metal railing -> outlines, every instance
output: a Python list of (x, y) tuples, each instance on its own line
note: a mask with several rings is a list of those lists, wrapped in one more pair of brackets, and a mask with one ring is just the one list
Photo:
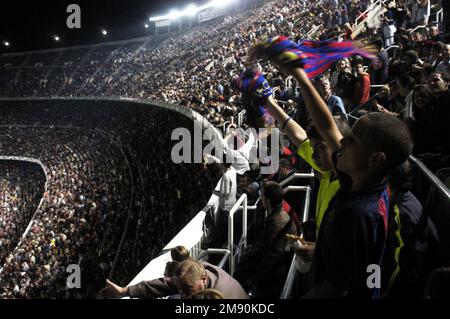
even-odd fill
[[(280, 299), (288, 299), (292, 295), (292, 291), (295, 280), (297, 277), (298, 273), (296, 265), (297, 263), (297, 254), (294, 254), (290, 266), (280, 297)], [(311, 188), (308, 186), (289, 186), (282, 190), (286, 193), (292, 191), (298, 191), (296, 192), (302, 191), (306, 192), (305, 203), (301, 219), (303, 223), (308, 220), (308, 216), (310, 204)]]
[(428, 27), (426, 26), (418, 25), (420, 26), (417, 26), (413, 29), (409, 31), (409, 34), (411, 34), (415, 32), (420, 29), (425, 29)]
[(361, 21), (359, 21), (368, 15), (368, 13), (375, 9), (376, 6), (378, 6), (381, 8), (384, 1), (380, 0), (377, 0), (377, 1), (373, 3), (362, 13), (358, 16), (355, 20), (354, 26), (356, 27)]
[(288, 88), (292, 86), (292, 82), (293, 76), (288, 76), (285, 81), (285, 86), (288, 87)]
[(209, 249), (201, 251), (199, 255), (197, 256), (196, 260), (200, 260), (199, 261), (210, 255), (218, 255), (223, 254), (223, 256), (217, 266), (223, 269), (227, 260), (231, 254), (231, 252), (227, 249), (207, 248)]
[(298, 261), (298, 254), (294, 253), (286, 279), (279, 299), (287, 299), (291, 297), (292, 295), (293, 286), (298, 274), (298, 271), (296, 266)]
[(312, 169), (310, 173), (296, 173), (290, 176), (286, 179), (281, 182), (280, 181), (280, 186), (282, 187), (286, 185), (292, 181), (296, 179), (303, 179), (314, 178), (315, 176), (315, 175)]
[(239, 209), (241, 204), (243, 204), (242, 211), (242, 233), (240, 243), (241, 241), (244, 249), (247, 245), (247, 195), (243, 194), (235, 204), (232, 208), (229, 213), (228, 220), (228, 249), (230, 253), (229, 258), (229, 265), (230, 267), (229, 272), (232, 277), (234, 275), (235, 267), (235, 259), (234, 236), (234, 215)]
[(444, 11), (445, 10), (441, 9), (436, 12), (435, 24), (436, 23), (438, 26), (443, 20), (444, 15)]
[(289, 192), (294, 191), (298, 192), (302, 191), (306, 192), (306, 194), (304, 208), (302, 216), (302, 222), (306, 222), (308, 219), (308, 215), (310, 203), (311, 187), (309, 186), (289, 186), (283, 189), (283, 193), (285, 194)]
[(243, 120), (243, 116), (246, 114), (246, 110), (241, 111), (238, 115), (238, 127), (241, 127), (242, 125)]
[(236, 128), (236, 124), (235, 126), (234, 121), (231, 121), (229, 125), (227, 126), (226, 127), (225, 132), (224, 130), (224, 135), (227, 135), (230, 129), (230, 127), (234, 126), (232, 127)]
[(317, 30), (323, 26), (323, 24), (319, 24), (321, 25), (314, 26), (306, 35), (305, 38), (307, 39), (311, 37)]
[[(239, 260), (241, 254), (242, 254), (244, 246), (244, 239), (242, 236), (241, 238), (238, 245), (236, 249), (235, 256), (235, 260)], [(249, 211), (254, 211), (258, 208), (258, 204), (261, 198), (259, 197), (256, 201), (252, 206), (248, 206), (247, 204), (247, 215)], [(238, 207), (238, 211), (243, 210), (243, 206)], [(246, 238), (245, 236), (245, 246), (246, 244), (247, 236)], [(247, 227), (247, 231), (248, 233), (248, 229)], [(249, 226), (250, 225), (246, 226), (249, 227)]]
[(226, 135), (227, 128), (227, 124), (231, 123), (229, 122), (231, 121), (226, 121), (222, 124), (223, 130), (223, 134)]
[(274, 87), (272, 91), (273, 95), (274, 96), (276, 95), (274, 94), (278, 91), (280, 91), (279, 87)]
[(391, 45), (386, 48), (385, 49), (386, 52), (389, 53), (389, 51), (394, 50), (393, 56), (391, 57), (396, 58), (398, 50), (401, 48), (399, 47), (401, 46), (393, 44), (395, 45)]
[(450, 191), (448, 187), (440, 180), (418, 159), (414, 156), (412, 154), (409, 158), (410, 162), (411, 162), (416, 166), (417, 166), (431, 184), (431, 185), (435, 187), (438, 192), (439, 193), (445, 198), (449, 201), (450, 201)]

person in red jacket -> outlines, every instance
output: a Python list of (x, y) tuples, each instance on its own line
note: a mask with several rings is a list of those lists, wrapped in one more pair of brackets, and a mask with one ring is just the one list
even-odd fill
[(370, 87), (371, 83), (370, 79), (370, 75), (364, 71), (364, 67), (362, 63), (358, 62), (355, 66), (356, 76), (357, 76), (354, 82), (354, 91), (353, 89), (354, 94), (351, 103), (351, 107), (350, 111), (352, 111), (356, 108), (362, 106), (368, 102), (370, 94)]

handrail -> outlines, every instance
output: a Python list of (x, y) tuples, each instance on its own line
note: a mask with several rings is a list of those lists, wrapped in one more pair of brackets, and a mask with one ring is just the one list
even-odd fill
[(410, 161), (419, 168), (419, 169), (425, 176), (432, 185), (436, 188), (439, 193), (450, 201), (450, 191), (448, 187), (440, 180), (418, 159), (414, 156), (412, 154), (409, 158)]
[[(259, 200), (260, 202), (261, 197), (259, 197), (255, 203), (253, 203), (255, 204), (251, 206), (247, 206), (247, 212), (249, 211), (256, 210), (258, 206)], [(244, 209), (243, 208), (243, 206), (241, 206), (237, 209), (240, 210)]]
[(285, 85), (286, 87), (290, 87), (291, 85), (288, 84), (291, 82), (291, 81), (293, 77), (294, 76), (288, 76), (285, 81)]
[(222, 65), (224, 67), (225, 67), (232, 61), (234, 57), (230, 57), (226, 59), (225, 60)]
[(243, 203), (242, 224), (242, 237), (244, 249), (247, 245), (247, 194), (243, 194), (233, 206), (229, 213), (228, 220), (228, 249), (230, 252), (229, 260), (230, 268), (230, 275), (233, 276), (235, 269), (234, 242), (234, 215), (239, 209), (241, 203)]
[(420, 26), (417, 26), (413, 29), (409, 31), (409, 34), (411, 34), (418, 30), (419, 29), (425, 29), (428, 27), (426, 26), (418, 25)]
[(298, 256), (296, 253), (294, 253), (286, 278), (281, 294), (279, 299), (288, 299), (291, 294), (294, 282), (297, 277), (298, 273), (297, 267), (296, 267)]
[(306, 36), (304, 37), (309, 38), (309, 37), (314, 31), (315, 33), (315, 29), (316, 30), (318, 26), (314, 26), (306, 35)]
[(226, 135), (226, 132), (227, 126), (226, 126), (229, 122), (230, 124), (230, 121), (226, 121), (222, 124), (223, 126), (223, 134)]
[(312, 37), (312, 36), (319, 28), (323, 26), (323, 24), (318, 24), (320, 25), (315, 26), (306, 34), (305, 38), (309, 38)]
[(400, 46), (398, 45), (392, 45), (388, 46), (386, 49), (385, 47), (385, 51), (388, 51), (394, 48), (400, 48)]
[[(385, 49), (386, 52), (390, 51), (392, 49), (398, 49), (401, 47), (398, 45), (391, 45)], [(394, 59), (396, 56), (396, 51), (394, 51)]]
[(217, 264), (218, 267), (223, 269), (224, 266), (227, 259), (230, 255), (231, 254), (229, 250), (227, 249), (209, 248), (206, 250), (202, 251), (196, 259), (196, 260), (200, 260), (210, 254), (214, 254), (219, 255), (217, 254), (222, 254), (224, 255), (218, 265)]
[(243, 117), (246, 113), (246, 110), (241, 111), (238, 115), (238, 127), (241, 127), (242, 123)]
[(358, 16), (355, 20), (354, 26), (357, 26), (359, 22), (360, 18), (361, 19), (367, 14), (374, 9), (376, 5), (379, 5), (381, 7), (382, 4), (381, 3), (382, 1), (381, 0), (377, 0), (377, 1), (373, 3), (362, 13)]
[(301, 179), (314, 178), (315, 176), (314, 172), (312, 169), (310, 173), (296, 173), (290, 176), (286, 179), (279, 183), (281, 187), (282, 187), (295, 179)]
[[(280, 297), (280, 299), (287, 299), (291, 294), (294, 282), (298, 273), (296, 267), (298, 255), (294, 253), (290, 266)], [(283, 190), (285, 194), (290, 191), (306, 191), (306, 196), (305, 203), (302, 215), (302, 222), (306, 222), (308, 219), (308, 215), (310, 204), (311, 188), (308, 186), (289, 186)]]
[(310, 203), (311, 186), (289, 186), (283, 189), (283, 193), (285, 194), (291, 191), (305, 191), (306, 193), (306, 198), (303, 212), (301, 220), (303, 221), (301, 222), (306, 222), (308, 219), (308, 214)]
[(236, 126), (233, 122), (235, 121), (231, 121), (231, 123), (227, 126), (226, 127), (225, 132), (224, 130), (224, 135), (227, 135), (231, 126), (237, 127)]
[(443, 13), (443, 8), (442, 8), (436, 12), (436, 16), (435, 23), (439, 24), (439, 23), (443, 21), (443, 17), (444, 11)]

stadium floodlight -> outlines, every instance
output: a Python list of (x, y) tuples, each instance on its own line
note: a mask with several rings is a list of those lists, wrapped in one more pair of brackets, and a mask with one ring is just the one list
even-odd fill
[(149, 25), (148, 24), (144, 24), (144, 26), (147, 30), (149, 27)]
[(4, 41), (3, 44), (5, 47), (9, 47), (10, 45), (11, 44), (7, 41)]
[(182, 13), (177, 10), (171, 10), (168, 15), (168, 18), (172, 20), (175, 19), (180, 18), (178, 17), (182, 16)]
[(150, 16), (149, 21), (154, 22), (158, 21), (167, 20), (169, 19), (169, 16), (167, 15), (163, 16), (151, 17)]
[(167, 20), (174, 20), (179, 18), (182, 16), (193, 16), (197, 13), (206, 9), (216, 6), (220, 7), (221, 6), (225, 6), (232, 2), (237, 0), (213, 0), (199, 7), (194, 4), (189, 5), (181, 12), (175, 9), (171, 10), (167, 15), (153, 17), (149, 17), (149, 21), (153, 22)]
[(186, 8), (183, 12), (184, 15), (191, 16), (195, 15), (198, 11), (196, 6), (195, 4), (191, 4), (186, 7)]
[(105, 36), (109, 33), (105, 30), (102, 30), (101, 32), (103, 36)]
[(60, 41), (60, 37), (56, 35), (54, 35), (53, 39), (55, 39), (53, 40), (57, 42)]

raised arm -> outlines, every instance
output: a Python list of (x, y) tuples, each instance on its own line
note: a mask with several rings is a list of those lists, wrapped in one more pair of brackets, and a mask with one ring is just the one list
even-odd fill
[(279, 124), (285, 132), (291, 142), (297, 147), (298, 147), (307, 139), (307, 135), (305, 131), (298, 123), (291, 119), (289, 117), (284, 111), (276, 102), (274, 98), (271, 95), (266, 101), (265, 105), (271, 114)]
[[(249, 50), (249, 65), (259, 58), (263, 58), (271, 60), (283, 73), (293, 75), (299, 84), (302, 95), (305, 101), (306, 106), (318, 131), (326, 142), (335, 150), (339, 149), (339, 143), (342, 137), (327, 106), (309, 79), (302, 67), (302, 63), (303, 53), (297, 48), (296, 44), (284, 37), (276, 37), (263, 44), (256, 45)], [(273, 99), (269, 107), (275, 119), (282, 123), (286, 120), (287, 115), (281, 113), (279, 108), (273, 107)], [(289, 123), (291, 129), (290, 134), (294, 133), (293, 138), (300, 137), (300, 140), (305, 139), (306, 135), (298, 134), (300, 125), (296, 127)]]
[(313, 122), (321, 136), (332, 149), (337, 150), (340, 146), (340, 141), (343, 137), (338, 128), (333, 117), (326, 104), (302, 68), (297, 67), (291, 69), (291, 74), (295, 77), (299, 84), (300, 88), (306, 107), (312, 118)]
[(236, 86), (243, 93), (255, 96), (268, 111), (274, 119), (278, 122), (281, 129), (285, 131), (292, 143), (298, 148), (307, 138), (306, 132), (300, 125), (290, 118), (276, 102), (272, 95), (272, 89), (262, 74), (258, 71), (252, 69), (248, 69), (241, 74), (239, 78), (235, 80)]
[(340, 148), (340, 141), (342, 137), (327, 106), (309, 79), (317, 76), (326, 71), (332, 64), (340, 59), (349, 57), (353, 55), (357, 54), (370, 59), (377, 59), (376, 55), (378, 51), (373, 45), (367, 44), (360, 41), (346, 41), (342, 42), (322, 41), (314, 41), (304, 40), (299, 44), (294, 42), (283, 36), (276, 36), (253, 46), (249, 51), (247, 65), (252, 65), (259, 59), (271, 60), (283, 73), (293, 75), (298, 82), (308, 110), (318, 131), (329, 146), (336, 150)]
[(117, 299), (129, 296), (133, 298), (145, 298), (145, 299), (162, 297), (177, 294), (178, 291), (172, 279), (163, 278), (159, 278), (149, 281), (143, 281), (136, 285), (127, 287), (122, 287), (114, 283), (107, 279), (107, 286), (104, 288), (97, 294), (98, 298)]

